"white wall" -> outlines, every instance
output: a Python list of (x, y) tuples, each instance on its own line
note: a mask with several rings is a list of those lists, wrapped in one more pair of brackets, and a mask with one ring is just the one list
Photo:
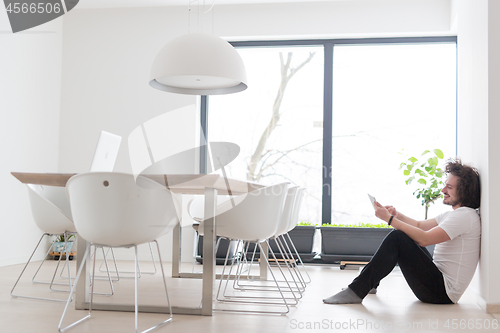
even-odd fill
[[(26, 262), (42, 233), (34, 224), (31, 214), (26, 187), (9, 174), (13, 171), (26, 172), (57, 172), (59, 152), (59, 119), (60, 113), (62, 37), (62, 21), (57, 19), (27, 32), (12, 34), (5, 11), (0, 10), (0, 81), (0, 109), (2, 119), (0, 123), (0, 183), (2, 187), (0, 194), (0, 213), (4, 235), (0, 244), (0, 266)], [(43, 258), (43, 250), (38, 253), (35, 259)]]
[(425, 36), (449, 34), (451, 17), (450, 12), (451, 4), (450, 0), (409, 0), (405, 1), (395, 0), (348, 0), (344, 1), (320, 2), (308, 1), (301, 3), (245, 5), (233, 6), (216, 6), (214, 16), (214, 33), (223, 36), (229, 36), (233, 39), (243, 40), (252, 39), (329, 38), (364, 37)]
[(500, 244), (498, 240), (500, 233), (500, 226), (497, 220), (500, 215), (500, 207), (496, 203), (500, 198), (500, 192), (496, 185), (500, 180), (497, 170), (500, 160), (500, 135), (498, 128), (500, 121), (498, 113), (500, 106), (499, 86), (500, 66), (500, 49), (498, 42), (500, 35), (500, 26), (496, 20), (500, 12), (500, 5), (498, 1), (484, 0), (477, 1), (459, 0), (455, 3), (458, 11), (458, 132), (458, 152), (464, 161), (471, 162), (479, 169), (481, 177), (482, 193), (481, 211), (482, 223), (482, 233), (481, 256), (479, 272), (472, 286), (480, 296), (479, 302), (487, 310), (491, 312), (500, 312), (500, 286), (497, 281), (500, 274)]
[[(141, 124), (155, 117), (184, 106), (196, 103), (196, 96), (164, 93), (150, 87), (148, 83), (150, 67), (156, 54), (169, 39), (183, 32), (181, 28), (173, 29), (168, 27), (154, 10), (119, 9), (115, 10), (75, 10), (64, 16), (64, 30), (62, 92), (61, 105), (60, 148), (60, 172), (87, 172), (90, 166), (100, 131), (105, 130), (122, 136), (122, 142), (114, 171), (132, 173), (128, 150), (128, 135)], [(171, 241), (172, 235), (170, 232), (160, 242), (164, 260), (171, 260)], [(192, 250), (192, 231), (187, 229), (185, 237), (186, 249)], [(132, 251), (116, 251), (118, 259), (132, 259)], [(171, 17), (169, 21), (174, 27), (182, 25), (180, 13)], [(141, 260), (150, 260), (149, 253), (142, 246), (139, 252)], [(200, 118), (192, 117), (193, 128)], [(184, 261), (190, 261), (190, 255), (184, 255)]]

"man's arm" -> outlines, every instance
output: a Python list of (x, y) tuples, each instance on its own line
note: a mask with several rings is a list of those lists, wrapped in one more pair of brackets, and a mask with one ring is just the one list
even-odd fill
[[(423, 221), (416, 221), (405, 216), (399, 213), (393, 218), (391, 224), (394, 228), (402, 231), (415, 241), (418, 245), (423, 247), (440, 243), (450, 240), (450, 238), (444, 230), (438, 226), (436, 220), (432, 219)], [(377, 201), (376, 206), (375, 215), (386, 222), (388, 222), (391, 216), (391, 214), (388, 209), (382, 206)], [(435, 226), (427, 230), (422, 229), (425, 227), (429, 227), (435, 224)], [(408, 220), (403, 221), (401, 217)]]
[(435, 227), (438, 226), (437, 222), (434, 218), (420, 221), (418, 221), (406, 216), (400, 212), (397, 212), (395, 208), (392, 206), (385, 206), (385, 207), (390, 213), (392, 215), (399, 220), (414, 227), (427, 231), (430, 230)]

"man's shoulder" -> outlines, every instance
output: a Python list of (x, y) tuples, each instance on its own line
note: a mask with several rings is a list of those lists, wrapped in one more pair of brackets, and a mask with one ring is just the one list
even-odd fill
[(475, 220), (479, 221), (480, 217), (476, 209), (471, 208), (467, 207), (459, 207), (457, 209), (445, 212), (439, 215), (435, 218), (438, 223), (438, 224), (446, 220), (457, 220), (457, 219), (461, 220), (466, 219), (471, 221)]
[(477, 237), (480, 233), (481, 228), (479, 215), (476, 210), (468, 207), (461, 207), (451, 211), (447, 212), (442, 220), (438, 222), (438, 226), (444, 230), (449, 236), (451, 240), (462, 234), (466, 234), (473, 237)]
[(475, 209), (468, 207), (460, 207), (450, 212), (458, 215), (468, 215), (473, 218), (479, 218), (479, 214), (477, 209)]

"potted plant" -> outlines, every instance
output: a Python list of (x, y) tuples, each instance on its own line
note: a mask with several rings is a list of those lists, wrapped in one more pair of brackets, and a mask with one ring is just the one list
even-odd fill
[[(53, 244), (53, 251), (49, 254), (53, 256), (54, 256), (54, 260), (59, 260), (60, 256), (63, 255), (68, 255), (69, 253), (69, 260), (72, 260), (76, 252), (70, 252), (74, 242), (73, 239), (74, 239), (74, 235), (69, 235), (66, 239), (64, 235), (58, 235), (56, 238), (55, 242)], [(66, 249), (64, 248), (65, 244), (66, 242)]]
[(353, 261), (369, 261), (375, 253), (383, 240), (393, 229), (385, 223), (376, 224), (366, 223), (358, 224), (324, 224), (319, 228), (321, 232), (322, 246), (321, 259), (326, 262)]
[(401, 163), (399, 169), (403, 169), (404, 175), (409, 177), (404, 181), (409, 185), (416, 180), (421, 186), (413, 192), (417, 199), (421, 199), (421, 203), (425, 208), (425, 219), (427, 219), (428, 211), (430, 204), (434, 203), (437, 199), (442, 198), (441, 190), (444, 185), (442, 179), (444, 175), (444, 171), (438, 167), (439, 159), (443, 159), (444, 155), (442, 151), (438, 149), (434, 149), (433, 152), (426, 150), (422, 153), (420, 159), (414, 157), (410, 157), (405, 161)]

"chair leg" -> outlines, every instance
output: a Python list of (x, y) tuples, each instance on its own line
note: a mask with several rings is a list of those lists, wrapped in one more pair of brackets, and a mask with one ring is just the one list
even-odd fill
[[(169, 318), (163, 321), (158, 324), (143, 331), (140, 333), (145, 333), (157, 328), (171, 321), (172, 319), (172, 311), (171, 304), (169, 298), (168, 293), (165, 276), (163, 265), (161, 260), (161, 256), (159, 247), (157, 241), (155, 241), (158, 249), (158, 253), (163, 280), (163, 283), (165, 288), (166, 296), (169, 308), (170, 315)], [(134, 246), (135, 256), (135, 267), (134, 265), (135, 277), (134, 281), (135, 287), (134, 295), (135, 303), (135, 329), (137, 333), (139, 333), (138, 326), (138, 275), (139, 271), (137, 246)]]
[[(32, 282), (34, 283), (45, 284), (50, 284), (50, 282), (41, 281), (37, 281), (36, 278), (36, 277), (41, 269), (41, 268), (45, 262), (45, 261), (48, 256), (50, 252), (53, 248), (55, 241), (54, 239), (49, 247), (49, 248), (46, 253), (43, 260), (41, 262), (32, 278)], [(42, 237), (42, 239), (45, 235), (50, 236), (50, 234), (45, 233)], [(38, 248), (38, 245), (37, 246)]]
[[(304, 291), (306, 287), (308, 282), (305, 279), (300, 269), (299, 264), (301, 259), (299, 255), (294, 256), (294, 251), (293, 253), (284, 235), (278, 236), (280, 237), (280, 242), (285, 245), (282, 245), (284, 249), (284, 250), (287, 254), (292, 262), (293, 262), (293, 266), (292, 266), (303, 288)], [(286, 250), (285, 248), (286, 245)]]
[[(54, 246), (55, 240), (54, 240), (49, 248), (46, 253), (38, 268), (32, 278), (32, 282), (36, 284), (46, 284), (50, 285), (50, 289), (54, 291), (61, 291), (66, 292), (70, 291), (68, 290), (53, 289), (52, 286), (57, 285), (65, 285), (63, 286), (69, 285), (66, 283), (55, 283), (54, 280), (56, 274), (60, 264), (62, 257), (62, 256), (59, 257), (58, 262), (55, 269), (55, 272), (51, 281), (40, 281), (36, 280), (36, 278), (43, 265), (47, 259), (51, 250), (52, 250)], [(44, 234), (48, 236), (52, 236), (54, 235), (48, 234)], [(65, 264), (62, 269), (63, 271), (66, 266), (66, 264)]]
[[(295, 262), (292, 255), (290, 255), (290, 251), (286, 249), (282, 242), (280, 236), (276, 237), (275, 236), (275, 240), (281, 255), (286, 265), (292, 279), (295, 285), (296, 290), (299, 292), (299, 298), (303, 297), (302, 296), (302, 291), (305, 291), (306, 286), (302, 279), (300, 274), (296, 268)], [(299, 287), (298, 282), (302, 285)], [(295, 275), (297, 278), (296, 280)]]
[[(68, 309), (71, 298), (75, 291), (78, 282), (81, 276), (83, 268), (91, 257), (91, 248), (92, 244), (88, 244), (86, 251), (81, 264), (79, 268), (73, 285), (70, 292), (70, 296), (66, 302), (66, 305), (60, 320), (58, 327), (59, 332), (64, 332), (68, 329), (78, 324), (91, 317), (94, 291), (94, 284), (91, 285), (89, 312), (87, 316), (63, 328), (62, 325)], [(134, 270), (135, 274), (134, 283), (134, 293), (135, 307), (134, 311), (135, 315), (135, 329), (137, 333), (139, 333), (138, 328), (138, 281), (139, 271), (137, 250), (137, 246), (134, 246), (135, 254), (135, 261)], [(162, 322), (141, 332), (141, 333), (145, 333), (159, 327), (172, 320), (172, 310), (167, 288), (164, 269), (162, 264), (160, 251), (157, 242), (155, 241), (158, 248), (158, 253), (166, 295), (169, 308), (169, 318)], [(92, 279), (95, 279), (96, 263), (96, 251), (98, 246), (94, 245), (94, 253), (92, 275)]]
[[(112, 282), (118, 282), (120, 279), (120, 277), (117, 265), (115, 255), (114, 257), (114, 252), (112, 247), (107, 247), (107, 250), (105, 250), (105, 247), (102, 247), (103, 259), (98, 269), (98, 271), (102, 273), (105, 272), (107, 273), (107, 276), (96, 276), (96, 279), (109, 279), (110, 273), (114, 273), (116, 274), (116, 278), (112, 278)], [(111, 253), (115, 270), (113, 271), (107, 269), (109, 269), (107, 256), (110, 251)], [(103, 269), (103, 266), (106, 266), (106, 269)]]
[[(17, 298), (22, 298), (35, 299), (51, 301), (64, 302), (66, 301), (62, 299), (57, 299), (38, 297), (27, 296), (15, 294), (14, 291), (18, 284), (26, 269), (31, 261), (39, 246), (41, 242), (45, 236), (50, 236), (50, 234), (46, 233), (44, 233), (39, 240), (35, 248), (24, 267), (21, 273), (15, 283), (10, 293), (12, 297)], [(40, 265), (35, 275), (32, 279), (33, 280), (40, 269), (41, 265)], [(46, 258), (46, 257), (43, 258), (42, 265)], [(38, 283), (42, 283), (44, 282), (35, 282)], [(49, 282), (44, 283), (49, 284)], [(49, 251), (50, 253), (50, 249), (49, 247)], [(71, 296), (70, 299), (72, 300)]]
[[(62, 329), (62, 324), (68, 309), (71, 300), (76, 288), (76, 286), (81, 275), (84, 265), (86, 265), (87, 261), (87, 259), (91, 256), (89, 255), (90, 251), (90, 243), (86, 248), (84, 256), (81, 263), (76, 276), (75, 281), (71, 289), (70, 294), (69, 296), (58, 326), (58, 330), (59, 332), (63, 332), (72, 327), (84, 321), (85, 320), (90, 318), (91, 314), (91, 304), (90, 306), (90, 310), (88, 315), (81, 319), (63, 328)], [(92, 303), (92, 299), (91, 297), (91, 301)]]
[[(103, 263), (105, 264), (107, 275), (107, 280), (109, 281), (111, 293), (92, 293), (94, 294), (108, 296), (113, 296), (114, 294), (114, 290), (113, 281), (111, 277), (109, 268), (108, 263), (104, 249), (101, 245), (101, 249), (104, 257)], [(93, 288), (94, 281), (98, 280), (99, 279), (104, 279), (101, 277), (97, 277), (95, 276), (95, 272), (93, 272), (93, 275), (91, 279), (90, 278), (90, 283)], [(94, 263), (96, 259), (96, 251), (94, 251)]]
[(297, 257), (297, 258), (301, 265), (308, 278), (308, 281), (305, 281), (305, 278), (304, 280), (306, 284), (310, 283), (311, 282), (311, 278), (296, 248), (289, 234), (287, 232), (286, 234), (287, 236), (291, 245), (292, 245), (294, 251)]
[[(69, 265), (69, 257), (71, 257), (70, 252), (69, 255), (67, 250), (66, 255), (67, 259), (64, 264), (61, 270), (61, 272), (59, 276), (63, 279), (67, 279), (71, 280), (71, 273)], [(72, 235), (75, 236), (78, 234), (75, 232), (66, 232), (65, 235), (65, 239), (70, 239), (68, 238)], [(68, 271), (68, 276), (64, 276), (63, 274), (66, 267)]]
[[(250, 262), (249, 263), (247, 259), (249, 244), (250, 246), (250, 242), (242, 242), (242, 248), (240, 256), (241, 260), (246, 264), (248, 268), (246, 270), (247, 273), (246, 280), (252, 280), (254, 279), (250, 276), (253, 264), (255, 257), (257, 246), (255, 246), (252, 255)], [(240, 270), (236, 272), (236, 276), (233, 282), (233, 288), (237, 289), (242, 285), (244, 284), (240, 283), (240, 279), (243, 273), (244, 273), (243, 268), (243, 263)], [(240, 242), (238, 242), (237, 249), (240, 245)]]
[[(223, 269), (222, 271), (216, 298), (219, 302), (220, 301), (224, 300), (219, 297), (222, 285), (224, 278), (228, 260), (229, 258), (229, 249), (228, 249), (224, 263)], [(228, 273), (226, 282), (223, 293), (223, 296), (226, 297), (226, 292), (229, 281), (231, 274), (235, 259), (234, 255), (232, 259), (231, 257), (231, 264), (230, 269)], [(241, 241), (239, 239), (237, 245), (238, 247)], [(237, 259), (237, 260), (241, 261), (241, 258)]]
[[(263, 291), (267, 292), (274, 291), (279, 291), (280, 287), (282, 293), (292, 293), (291, 297), (286, 297), (287, 300), (291, 300), (290, 304), (295, 305), (298, 303), (298, 299), (302, 297), (302, 290), (298, 285), (293, 273), (288, 265), (287, 261), (285, 260), (287, 267), (295, 285), (295, 287), (291, 286), (280, 264), (271, 248), (269, 246), (270, 253), (271, 253), (284, 280), (280, 281), (274, 278), (273, 282), (278, 285), (262, 285), (262, 280), (258, 285), (252, 284), (246, 284), (239, 282), (237, 284), (233, 281), (233, 289), (241, 291)], [(223, 297), (232, 298), (239, 298), (262, 299), (281, 299), (281, 297), (259, 296), (228, 296), (225, 292)], [(239, 265), (236, 272), (237, 276), (236, 281), (240, 281), (241, 270)], [(284, 259), (285, 256), (281, 249), (279, 244), (277, 244), (281, 254)], [(279, 283), (286, 283), (286, 286), (280, 286)], [(297, 292), (299, 296), (296, 295)]]
[[(254, 297), (248, 296), (239, 297), (242, 298), (238, 300), (232, 299), (218, 299), (219, 302), (228, 303), (241, 303), (245, 304), (268, 305), (277, 305), (286, 307), (286, 311), (270, 311), (248, 310), (219, 309), (214, 309), (214, 311), (240, 312), (247, 313), (258, 313), (273, 314), (277, 314), (284, 315), (290, 311), (289, 304), (286, 299), (277, 281), (269, 263), (265, 255), (261, 260), (265, 260), (267, 266), (275, 283), (276, 283), (276, 287), (279, 292), (281, 296), (280, 299), (284, 302), (272, 302), (256, 301), (248, 300)], [(263, 253), (261, 245), (257, 244), (260, 248), (260, 252)], [(241, 261), (241, 258), (238, 258), (238, 261)], [(229, 279), (225, 282), (228, 283)], [(220, 283), (222, 283), (222, 278)], [(234, 263), (234, 260), (231, 261)], [(230, 274), (229, 272), (228, 278)], [(220, 285), (219, 288), (220, 291)]]
[[(293, 261), (289, 256), (287, 251), (284, 248), (280, 240), (276, 238), (276, 244), (278, 248), (286, 266), (295, 286), (288, 290), (285, 288), (282, 292), (291, 292), (293, 293), (298, 292), (299, 295), (298, 298), (302, 298), (302, 293), (305, 289), (305, 286), (294, 268), (294, 267), (289, 264)], [(234, 284), (233, 288), (241, 290), (266, 291), (270, 289), (276, 289), (276, 286), (272, 285), (262, 285), (261, 280), (255, 280), (251, 278), (247, 274), (247, 281), (254, 282), (259, 282), (258, 285), (247, 283), (243, 283), (241, 279), (241, 272), (237, 272), (237, 278), (234, 280)], [(283, 276), (284, 280), (280, 280), (276, 282), (283, 283), (288, 283), (287, 277), (284, 273), (280, 267), (280, 270)], [(248, 272), (250, 274), (251, 269), (257, 246), (255, 246), (254, 251)], [(293, 300), (297, 299), (297, 296), (294, 295)], [(299, 282), (301, 286), (298, 285)], [(297, 274), (297, 278), (295, 277)]]
[[(153, 265), (153, 270), (151, 271), (147, 271), (141, 270), (139, 267), (139, 277), (143, 274), (148, 274), (153, 275), (157, 273), (157, 268), (151, 244), (151, 242), (148, 243)], [(111, 271), (111, 273), (116, 273), (117, 275), (117, 279), (118, 281), (120, 277), (119, 275), (120, 273), (127, 274), (134, 274), (134, 271), (119, 271), (117, 267), (116, 258), (115, 260), (113, 249), (109, 247), (107, 253), (111, 250), (113, 257), (114, 265), (115, 267), (115, 271)], [(105, 272), (102, 268), (104, 262), (102, 262), (99, 268), (100, 273), (101, 272)], [(126, 277), (127, 276), (122, 276), (122, 278), (135, 278), (130, 276)]]

